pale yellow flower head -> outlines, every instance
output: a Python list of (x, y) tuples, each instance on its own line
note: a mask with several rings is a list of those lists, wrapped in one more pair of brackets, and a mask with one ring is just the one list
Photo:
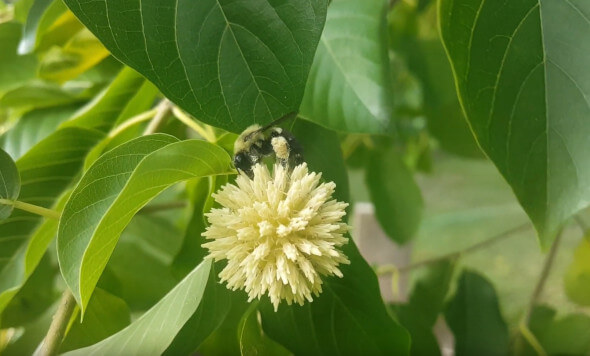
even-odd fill
[(281, 300), (285, 300), (290, 306), (294, 301), (302, 306), (305, 300), (312, 301), (312, 294), (318, 296), (322, 289), (322, 276), (343, 276), (338, 266), (350, 262), (339, 248), (348, 242), (344, 235), (350, 227), (342, 221), (348, 204), (331, 199), (335, 186), (334, 182), (320, 183), (321, 174), (308, 171), (307, 165), (303, 163), (294, 168), (291, 172), (279, 164), (275, 164), (272, 175), (265, 165), (258, 164), (253, 167), (254, 179), (242, 174), (236, 178), (236, 185), (226, 184), (213, 197), (223, 207), (206, 214), (210, 225), (202, 235), (213, 241), (203, 244), (209, 251), (209, 257), (216, 261), (226, 259), (228, 264), (219, 275), (230, 290), (245, 289), (251, 301), (267, 293), (276, 311)]

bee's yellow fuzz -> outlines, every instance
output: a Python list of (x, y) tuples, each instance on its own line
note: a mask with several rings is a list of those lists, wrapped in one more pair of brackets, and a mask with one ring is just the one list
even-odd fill
[(309, 172), (304, 162), (290, 171), (279, 164), (275, 164), (272, 176), (265, 165), (258, 164), (253, 167), (254, 179), (242, 174), (236, 178), (236, 185), (226, 184), (213, 197), (223, 207), (206, 214), (210, 225), (202, 235), (211, 240), (203, 245), (209, 250), (209, 257), (216, 261), (226, 259), (228, 264), (219, 275), (230, 290), (245, 289), (251, 301), (267, 293), (276, 311), (281, 300), (285, 300), (290, 305), (294, 302), (302, 305), (305, 300), (312, 301), (312, 294), (318, 296), (322, 289), (322, 276), (334, 275), (343, 277), (338, 265), (351, 263), (339, 248), (348, 242), (344, 235), (350, 227), (342, 221), (348, 204), (331, 199), (335, 186), (334, 182), (320, 183), (321, 174)]

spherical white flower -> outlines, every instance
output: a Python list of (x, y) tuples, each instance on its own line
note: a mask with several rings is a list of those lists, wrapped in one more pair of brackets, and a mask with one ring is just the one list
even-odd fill
[(207, 215), (210, 225), (202, 235), (211, 241), (202, 245), (209, 250), (209, 257), (216, 261), (226, 259), (228, 264), (219, 275), (230, 290), (243, 289), (248, 293), (250, 301), (267, 293), (276, 311), (282, 298), (290, 305), (294, 302), (302, 305), (305, 300), (312, 301), (312, 293), (317, 297), (322, 290), (322, 276), (343, 276), (338, 265), (351, 263), (339, 248), (348, 242), (344, 235), (350, 227), (342, 219), (348, 204), (331, 199), (335, 186), (334, 182), (320, 183), (321, 174), (309, 173), (305, 162), (291, 171), (276, 163), (272, 175), (265, 165), (258, 164), (253, 167), (253, 180), (243, 173), (236, 178), (236, 185), (226, 184), (213, 197), (223, 208), (213, 209)]

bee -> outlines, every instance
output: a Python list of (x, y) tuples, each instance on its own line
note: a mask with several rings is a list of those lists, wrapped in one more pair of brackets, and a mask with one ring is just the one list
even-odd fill
[(296, 115), (296, 113), (292, 112), (280, 118), (267, 126), (253, 125), (244, 130), (236, 140), (234, 144), (234, 153), (233, 162), (236, 169), (247, 174), (251, 178), (253, 178), (252, 167), (266, 157), (274, 156), (279, 163), (285, 167), (294, 167), (304, 162), (303, 153), (303, 148), (297, 141), (292, 133), (280, 127), (274, 127), (279, 123)]

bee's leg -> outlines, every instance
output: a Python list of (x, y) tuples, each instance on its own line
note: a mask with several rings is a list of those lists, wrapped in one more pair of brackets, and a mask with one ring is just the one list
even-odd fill
[(271, 144), (277, 160), (283, 167), (287, 167), (289, 162), (290, 148), (286, 139), (282, 136), (271, 137)]

